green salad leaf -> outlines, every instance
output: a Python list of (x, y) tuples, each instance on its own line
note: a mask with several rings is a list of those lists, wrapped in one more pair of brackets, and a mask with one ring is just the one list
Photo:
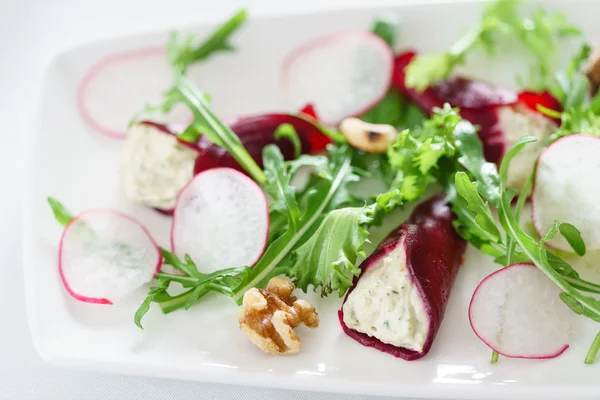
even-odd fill
[(393, 49), (395, 48), (397, 35), (399, 30), (401, 21), (398, 15), (393, 14), (389, 14), (382, 17), (377, 18), (374, 22), (371, 28), (371, 32), (380, 37)]
[[(345, 144), (340, 147), (329, 146), (329, 157), (305, 156), (290, 162), (285, 162), (278, 147), (271, 145), (264, 148), (265, 182), (263, 188), (273, 198), (272, 207), (283, 221), (260, 260), (251, 269), (246, 266), (224, 269), (206, 275), (198, 272), (193, 261), (187, 255), (183, 262), (172, 254), (163, 250), (164, 261), (181, 271), (182, 275), (159, 273), (157, 277), (158, 286), (152, 287), (136, 315), (136, 323), (141, 324), (140, 320), (153, 302), (158, 303), (164, 313), (181, 308), (189, 308), (209, 292), (218, 292), (233, 298), (239, 304), (245, 292), (252, 287), (264, 287), (270, 278), (283, 274), (293, 278), (301, 289), (306, 290), (310, 284), (324, 295), (336, 291), (343, 294), (350, 286), (353, 276), (359, 272), (357, 267), (358, 257), (362, 255), (361, 246), (367, 239), (368, 233), (366, 229), (371, 219), (371, 208), (343, 208), (347, 204), (351, 204), (354, 200), (345, 188), (357, 179), (351, 166), (352, 152)], [(291, 179), (299, 164), (317, 167), (312, 186), (300, 195), (291, 184)], [(168, 288), (173, 281), (188, 289), (175, 297), (159, 288)], [(324, 236), (336, 237), (342, 240), (323, 240)]]
[(374, 206), (354, 207), (350, 207), (333, 210), (327, 214), (315, 232), (308, 240), (294, 251), (289, 275), (294, 279), (296, 286), (306, 292), (310, 284), (324, 296), (336, 291), (341, 297), (352, 284), (353, 278), (360, 273), (357, 262), (360, 257), (365, 258), (365, 253), (362, 247), (367, 240), (369, 233), (365, 227), (373, 220)]
[(60, 202), (56, 199), (52, 197), (48, 197), (47, 200), (51, 208), (55, 218), (59, 224), (65, 227), (74, 217), (72, 213)]
[(558, 41), (564, 38), (581, 35), (579, 29), (569, 23), (565, 15), (561, 13), (552, 14), (538, 7), (531, 15), (521, 15), (520, 8), (521, 0), (496, 0), (486, 5), (480, 23), (468, 32), (445, 52), (438, 54), (425, 54), (417, 56), (407, 67), (406, 83), (409, 87), (422, 91), (436, 82), (448, 78), (456, 67), (465, 64), (468, 55), (483, 48), (490, 56), (494, 54), (501, 40), (508, 40), (512, 43), (520, 44), (532, 57), (533, 61), (529, 71), (528, 83), (523, 85), (534, 90), (545, 88), (548, 84), (552, 77), (554, 60), (558, 50)]
[[(177, 32), (171, 32), (167, 44), (167, 58), (174, 70), (183, 76), (190, 65), (207, 59), (215, 53), (224, 52), (231, 52), (236, 49), (228, 42), (233, 35), (247, 21), (247, 11), (243, 9), (232, 16), (198, 44), (193, 44), (197, 40), (194, 34), (181, 39)], [(160, 104), (147, 104), (139, 111), (134, 114), (129, 123), (131, 127), (143, 113), (150, 112), (168, 113), (177, 103), (184, 101), (180, 92), (175, 86), (164, 93), (163, 100)], [(178, 136), (181, 140), (193, 143), (198, 139), (202, 128), (196, 122)], [(207, 94), (203, 94), (206, 101), (210, 101)]]
[(172, 32), (169, 37), (167, 49), (167, 55), (172, 65), (183, 74), (188, 67), (196, 62), (204, 60), (218, 52), (230, 52), (235, 50), (235, 46), (231, 45), (230, 40), (234, 33), (243, 26), (247, 19), (247, 11), (243, 9), (236, 13), (221, 25), (207, 37), (197, 44), (194, 43), (197, 39), (195, 35), (189, 35), (182, 39), (176, 32)]
[(276, 128), (274, 135), (275, 139), (281, 139), (286, 138), (292, 143), (294, 150), (294, 158), (298, 158), (302, 152), (302, 145), (299, 137), (293, 125), (288, 123), (283, 123)]

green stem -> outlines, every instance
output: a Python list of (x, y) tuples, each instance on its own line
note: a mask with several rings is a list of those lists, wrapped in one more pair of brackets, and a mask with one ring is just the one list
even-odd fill
[(198, 280), (195, 278), (187, 276), (175, 274), (170, 274), (162, 272), (158, 272), (156, 276), (156, 278), (162, 278), (169, 279), (169, 280), (181, 283), (185, 285), (186, 284), (192, 285), (193, 284), (197, 284)]
[(163, 313), (166, 314), (176, 310), (184, 307), (188, 300), (194, 290), (194, 287), (176, 296), (170, 298), (166, 300), (158, 302), (159, 306), (160, 306)]
[[(198, 289), (199, 286), (196, 286), (178, 295), (159, 302), (158, 303), (163, 313), (166, 314), (181, 308), (185, 308), (187, 303), (189, 299), (192, 295), (194, 291)], [(211, 291), (216, 291), (229, 296), (233, 294), (229, 288), (219, 285), (212, 283), (203, 286), (201, 290), (200, 296), (198, 298), (203, 296)]]
[(259, 185), (263, 186), (267, 180), (263, 171), (258, 165), (245, 148), (239, 138), (228, 126), (224, 125), (212, 111), (210, 106), (206, 100), (203, 92), (192, 86), (180, 72), (175, 71), (175, 77), (178, 89), (195, 116), (198, 116), (205, 120), (209, 126), (214, 132), (215, 137), (205, 133), (212, 142), (223, 147), (244, 169)]
[(201, 46), (194, 50), (190, 57), (191, 61), (203, 59), (208, 56), (219, 43), (230, 36), (243, 25), (247, 18), (247, 11), (243, 8), (230, 18), (227, 22), (223, 24), (206, 39)]
[(600, 332), (598, 332), (588, 352), (584, 361), (585, 364), (593, 364), (596, 358), (598, 353), (600, 350)]
[(600, 285), (580, 279), (581, 278), (564, 277), (565, 281), (566, 281), (572, 286), (577, 289), (590, 293), (600, 294)]
[(495, 351), (492, 351), (492, 354), (490, 362), (491, 364), (495, 364), (497, 363), (499, 358), (499, 354)]

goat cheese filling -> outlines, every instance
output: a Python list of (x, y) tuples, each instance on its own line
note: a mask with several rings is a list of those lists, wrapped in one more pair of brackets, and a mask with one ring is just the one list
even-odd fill
[(406, 267), (406, 253), (402, 242), (393, 250), (385, 256), (381, 258), (362, 275), (355, 288), (349, 295), (343, 307), (344, 323), (350, 328), (376, 338), (382, 342), (416, 351), (422, 351), (429, 329), (429, 321), (422, 301), (417, 290), (411, 280)]

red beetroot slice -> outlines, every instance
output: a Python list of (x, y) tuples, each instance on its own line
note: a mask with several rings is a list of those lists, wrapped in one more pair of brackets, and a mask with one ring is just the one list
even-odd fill
[[(300, 139), (303, 153), (317, 153), (323, 151), (326, 145), (330, 143), (330, 139), (322, 133), (316, 125), (306, 119), (294, 115), (280, 113), (282, 114), (268, 114), (236, 118), (230, 121), (230, 126), (238, 136), (254, 160), (262, 167), (262, 151), (265, 146), (271, 144), (277, 144), (286, 160), (294, 159), (294, 147), (290, 140), (284, 138), (277, 141), (274, 136), (277, 127), (284, 123), (291, 124), (295, 129)], [(176, 138), (180, 144), (198, 152), (193, 171), (191, 171), (190, 176), (209, 169), (218, 168), (232, 168), (241, 172), (245, 172), (237, 162), (225, 149), (212, 143), (202, 136), (197, 143), (189, 143)], [(178, 127), (174, 125), (166, 125), (148, 121), (141, 121), (140, 125), (150, 127), (159, 132), (176, 137), (176, 132), (181, 131), (183, 127)], [(173, 207), (154, 207), (156, 210), (167, 215), (172, 215)], [(173, 196), (173, 205), (176, 200)]]
[(537, 268), (531, 264), (513, 264), (487, 276), (476, 288), (469, 306), (469, 321), (474, 332), (487, 346), (504, 356), (514, 358), (541, 359), (557, 357), (567, 349), (572, 319), (575, 315), (560, 299), (561, 290)]
[(355, 279), (344, 300), (344, 305), (363, 276), (383, 258), (399, 246), (403, 244), (406, 257), (406, 266), (409, 276), (421, 299), (428, 321), (427, 335), (421, 351), (416, 351), (408, 348), (395, 346), (381, 341), (377, 338), (350, 328), (345, 324), (343, 307), (337, 312), (342, 328), (346, 334), (361, 344), (409, 361), (421, 358), (428, 353), (442, 322), (449, 296), (464, 254), (466, 242), (456, 234), (452, 225), (454, 217), (448, 203), (440, 196), (436, 196), (419, 205), (406, 223), (391, 233), (361, 265), (362, 271), (360, 276)]
[(61, 238), (59, 249), (59, 274), (66, 290), (74, 298), (83, 302), (102, 304), (111, 304), (120, 298), (128, 296), (147, 282), (151, 281), (162, 265), (162, 256), (154, 240), (142, 225), (130, 217), (115, 211), (104, 209), (86, 211), (74, 218), (66, 227)]
[[(262, 167), (262, 149), (269, 144), (277, 144), (286, 160), (294, 159), (294, 148), (292, 142), (285, 138), (277, 140), (273, 137), (277, 128), (282, 124), (289, 124), (293, 126), (297, 133), (302, 146), (302, 152), (311, 154), (321, 152), (331, 140), (321, 132), (318, 127), (306, 119), (291, 114), (278, 113), (274, 114), (266, 114), (236, 118), (228, 125), (238, 136), (253, 159)], [(198, 145), (201, 149), (201, 153), (196, 162), (195, 173), (213, 168), (222, 167), (232, 168), (244, 172), (242, 168), (232, 156), (224, 149), (209, 142), (205, 137), (201, 137)]]

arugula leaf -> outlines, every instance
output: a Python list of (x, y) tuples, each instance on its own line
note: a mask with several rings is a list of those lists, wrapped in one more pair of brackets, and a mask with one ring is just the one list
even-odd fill
[(183, 74), (190, 65), (205, 59), (214, 54), (220, 52), (230, 52), (236, 50), (229, 42), (231, 36), (247, 21), (247, 11), (243, 9), (235, 14), (228, 20), (222, 24), (204, 40), (200, 44), (194, 45), (196, 39), (195, 35), (190, 35), (182, 40), (176, 32), (171, 33), (168, 41), (167, 52), (168, 59), (175, 68)]
[(403, 109), (406, 105), (406, 103), (399, 92), (395, 89), (391, 88), (380, 102), (361, 116), (361, 119), (366, 122), (378, 124), (388, 124), (394, 126), (399, 126), (403, 120)]
[[(167, 44), (167, 58), (174, 69), (178, 72), (184, 75), (190, 65), (208, 58), (212, 55), (219, 52), (230, 52), (236, 49), (228, 43), (231, 37), (247, 20), (247, 14), (246, 10), (242, 9), (222, 24), (205, 39), (197, 45), (193, 44), (196, 39), (194, 35), (190, 35), (182, 40), (176, 32), (171, 32)], [(163, 94), (163, 102), (157, 105), (147, 104), (139, 111), (134, 114), (130, 120), (129, 124), (130, 128), (144, 113), (165, 113), (171, 110), (174, 105), (183, 101), (183, 99), (177, 88), (171, 88)], [(194, 129), (187, 129), (179, 136), (182, 140), (193, 143), (198, 139), (203, 129), (196, 124)], [(205, 95), (206, 101), (210, 101), (207, 94)]]
[(494, 206), (498, 206), (500, 201), (499, 178), (496, 165), (485, 160), (483, 153), (483, 146), (477, 134), (475, 127), (467, 121), (462, 121), (456, 125), (454, 132), (456, 149), (459, 155), (458, 161), (466, 170), (472, 176), (477, 180), (477, 188), (479, 193)]
[(600, 331), (595, 337), (595, 338), (589, 349), (585, 359), (584, 362), (586, 364), (593, 364), (600, 350)]
[(264, 285), (271, 277), (281, 274), (288, 269), (281, 265), (284, 260), (288, 258), (293, 251), (305, 243), (318, 228), (326, 212), (340, 191), (344, 190), (346, 185), (356, 179), (352, 171), (351, 164), (352, 152), (346, 145), (338, 149), (329, 147), (330, 162), (322, 176), (330, 177), (332, 179), (322, 179), (319, 184), (309, 190), (304, 203), (301, 206), (302, 212), (295, 225), (289, 224), (286, 232), (272, 242), (256, 265), (252, 268), (248, 279), (243, 286), (236, 290), (233, 296), (234, 300), (240, 302), (245, 291), (252, 287)]
[(586, 86), (587, 78), (580, 72), (583, 64), (588, 58), (592, 50), (590, 44), (584, 43), (580, 48), (579, 52), (573, 57), (565, 71), (558, 72), (554, 76), (554, 82), (550, 82), (548, 89), (557, 100), (567, 109), (579, 102), (574, 100), (580, 97), (583, 89), (585, 94), (588, 90), (583, 86)]
[(362, 246), (367, 240), (369, 233), (364, 227), (373, 220), (374, 206), (336, 209), (328, 213), (314, 234), (303, 244), (293, 252), (293, 263), (290, 267), (289, 274), (293, 277), (297, 287), (306, 292), (309, 285), (313, 285), (315, 289), (320, 289), (321, 295), (326, 296), (332, 292), (337, 291), (341, 297), (352, 284), (353, 279), (360, 271), (357, 265), (358, 257), (366, 257)]
[(371, 32), (380, 37), (393, 49), (394, 49), (396, 42), (396, 35), (399, 30), (400, 23), (400, 19), (398, 15), (386, 15), (388, 16), (377, 18), (375, 21), (371, 29)]
[(48, 197), (47, 200), (51, 208), (53, 213), (56, 220), (64, 227), (74, 218), (73, 214), (61, 203), (56, 199), (52, 197)]
[(296, 229), (296, 225), (299, 219), (300, 213), (296, 198), (296, 192), (293, 186), (291, 186), (291, 178), (293, 174), (289, 173), (282, 154), (279, 148), (275, 145), (268, 145), (263, 150), (263, 159), (266, 182), (264, 189), (273, 199), (270, 205), (271, 210), (274, 210), (286, 215), (288, 223), (292, 229)]
[(293, 145), (294, 149), (294, 158), (298, 158), (302, 152), (302, 146), (298, 135), (293, 125), (287, 123), (283, 123), (278, 126), (275, 131), (274, 135), (275, 139), (288, 138)]
[(237, 135), (217, 117), (207, 100), (204, 94), (190, 82), (179, 71), (174, 71), (175, 83), (175, 87), (167, 93), (164, 105), (170, 107), (180, 102), (185, 103), (192, 112), (194, 116), (194, 121), (188, 128), (188, 130), (195, 130), (198, 135), (203, 134), (213, 143), (224, 148), (227, 152), (233, 156), (236, 160), (256, 182), (262, 185), (266, 182), (266, 178), (264, 173), (245, 148)]
[(497, 0), (487, 4), (479, 24), (468, 32), (445, 52), (440, 54), (425, 54), (417, 56), (409, 65), (406, 70), (406, 82), (409, 87), (422, 91), (434, 83), (447, 78), (457, 66), (464, 64), (468, 55), (479, 49), (483, 49), (490, 55), (494, 53), (500, 39), (511, 39), (515, 42), (520, 44), (534, 57), (534, 62), (530, 69), (530, 77), (531, 83), (527, 86), (532, 89), (540, 89), (546, 87), (551, 78), (553, 60), (557, 52), (557, 40), (571, 36), (577, 36), (581, 34), (577, 28), (569, 23), (563, 14), (549, 14), (539, 7), (531, 16), (520, 16), (519, 11), (520, 0)]
[(500, 237), (500, 233), (497, 228), (490, 209), (487, 203), (484, 203), (477, 190), (477, 184), (471, 182), (468, 176), (465, 172), (457, 172), (455, 176), (455, 187), (459, 197), (467, 203), (463, 205), (473, 214), (474, 221), (474, 225), (479, 228), (476, 232), (472, 232), (476, 236), (484, 240), (489, 241), (498, 242)]
[[(141, 322), (153, 302), (159, 305), (163, 313), (168, 313), (181, 308), (189, 309), (193, 305), (202, 297), (208, 293), (214, 291), (230, 296), (247, 279), (249, 268), (245, 267), (229, 268), (206, 274), (198, 271), (195, 264), (187, 254), (183, 261), (174, 254), (165, 249), (160, 248), (163, 258), (163, 264), (172, 266), (182, 272), (181, 274), (171, 274), (160, 271), (156, 277), (156, 285), (150, 288), (146, 297), (134, 315), (134, 321), (139, 328), (143, 329)], [(172, 282), (180, 283), (187, 290), (180, 294), (175, 296), (170, 295), (166, 290)]]
[(586, 247), (580, 232), (576, 227), (571, 224), (563, 222), (559, 224), (559, 230), (561, 234), (567, 241), (572, 248), (579, 256), (583, 256), (586, 252)]

